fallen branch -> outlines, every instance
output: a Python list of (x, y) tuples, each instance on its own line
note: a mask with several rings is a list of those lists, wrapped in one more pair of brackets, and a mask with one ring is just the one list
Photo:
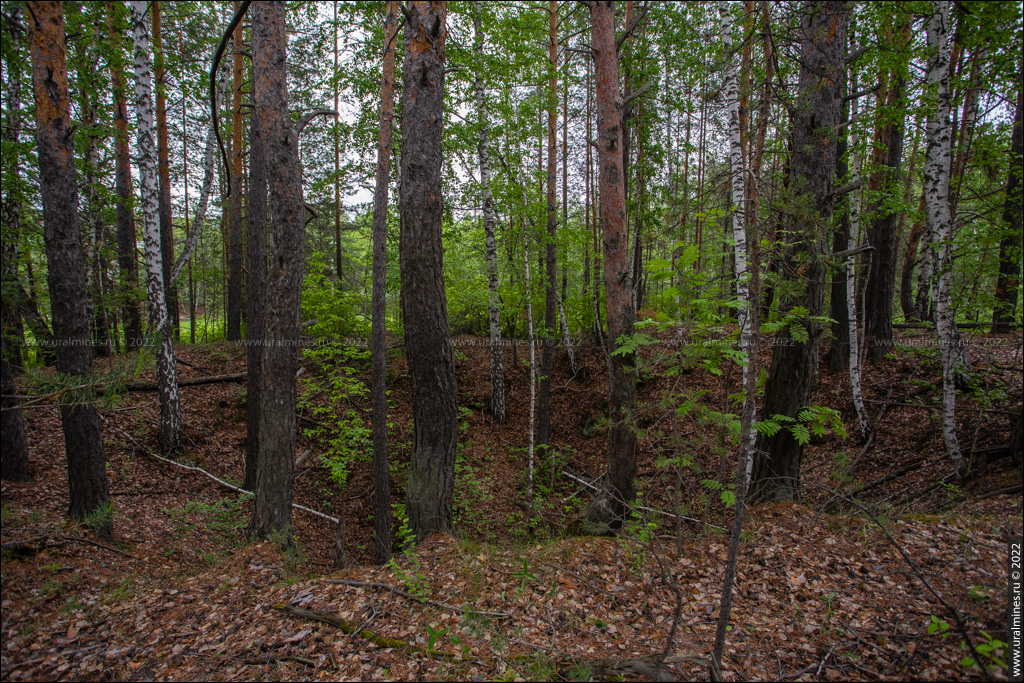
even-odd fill
[(464, 606), (458, 606), (432, 600), (415, 595), (388, 584), (340, 579), (325, 579), (326, 583), (361, 587), (376, 588), (389, 591), (415, 601), (431, 605), (449, 611), (460, 613), (470, 612), (474, 614), (491, 618), (508, 619), (513, 618), (512, 614), (501, 612), (495, 612), (480, 610), (468, 605)]
[[(280, 611), (291, 616), (327, 624), (335, 627), (347, 634), (355, 634), (358, 627), (353, 623), (334, 615), (314, 611), (283, 604), (272, 605), (272, 609)], [(398, 639), (390, 638), (364, 628), (358, 631), (360, 637), (380, 647), (398, 649), (424, 654), (439, 659), (448, 660), (453, 657), (447, 653), (436, 650), (430, 650), (421, 646)]]
[[(178, 386), (194, 386), (218, 383), (241, 382), (246, 380), (247, 372), (233, 374), (212, 376), (178, 380)], [(139, 392), (150, 391), (157, 391), (159, 386), (155, 383), (147, 382), (130, 382), (125, 385), (126, 390)], [(105, 387), (97, 387), (99, 393), (103, 393)]]
[[(132, 436), (108, 422), (101, 413), (100, 418), (112, 428), (130, 440), (139, 451), (157, 460), (185, 470), (196, 472), (204, 475), (226, 488), (239, 493), (252, 496), (253, 492), (231, 484), (199, 467), (186, 465), (155, 454), (142, 447)], [(292, 507), (340, 525), (339, 519), (297, 503), (292, 503)]]

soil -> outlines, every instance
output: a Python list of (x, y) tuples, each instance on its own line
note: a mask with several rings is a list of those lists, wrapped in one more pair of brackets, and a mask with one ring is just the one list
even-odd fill
[[(402, 552), (385, 568), (372, 567), (372, 478), (369, 446), (357, 441), (344, 486), (321, 463), (332, 448), (329, 435), (313, 433), (345, 414), (369, 427), (369, 393), (335, 397), (321, 390), (331, 372), (311, 360), (304, 363), (295, 501), (344, 521), (342, 530), (327, 520), (295, 510), (293, 547), (244, 540), (251, 502), (202, 474), (158, 461), (156, 394), (136, 391), (101, 409), (114, 516), (114, 540), (102, 541), (66, 518), (67, 490), (63, 438), (56, 406), (39, 405), (25, 412), (34, 481), (24, 485), (3, 482), (1, 676), (4, 680), (496, 679), (651, 678), (706, 680), (724, 569), (731, 509), (721, 501), (735, 470), (732, 441), (711, 414), (680, 416), (675, 409), (689, 396), (710, 411), (738, 412), (739, 370), (682, 366), (667, 340), (643, 348), (639, 383), (640, 487), (645, 511), (620, 538), (567, 536), (592, 491), (582, 482), (599, 483), (606, 455), (607, 375), (601, 348), (578, 348), (575, 375), (562, 349), (556, 355), (551, 405), (552, 449), (536, 454), (534, 506), (525, 498), (530, 381), (526, 347), (506, 351), (508, 421), (497, 426), (489, 412), (489, 349), (477, 339), (459, 338), (456, 345), (460, 416), (454, 531)], [(977, 375), (977, 390), (958, 396), (958, 433), (973, 474), (959, 482), (944, 452), (938, 410), (937, 359), (907, 333), (892, 358), (865, 367), (864, 392), (878, 435), (866, 444), (857, 429), (846, 376), (823, 373), (814, 401), (841, 413), (848, 436), (829, 432), (804, 448), (804, 499), (751, 508), (744, 534), (724, 666), (726, 680), (982, 679), (981, 669), (964, 664), (966, 633), (975, 647), (1006, 638), (1007, 538), (1022, 535), (1021, 471), (991, 449), (1006, 442), (1022, 401), (1021, 335), (972, 338), (968, 353)], [(245, 441), (245, 384), (221, 383), (181, 388), (187, 447), (180, 461), (235, 484), (242, 482)], [(392, 501), (402, 501), (411, 443), (409, 380), (399, 348), (388, 359)], [(223, 344), (179, 346), (181, 379), (244, 372), (245, 347)], [(353, 379), (369, 383), (369, 360), (355, 359)], [(123, 359), (96, 361), (102, 369), (126, 372)], [(331, 583), (337, 579), (395, 587), (408, 595), (379, 587)], [(314, 620), (309, 612), (334, 616), (335, 625)], [(770, 339), (762, 349), (761, 366), (770, 363)], [(1005, 656), (998, 642), (984, 652)], [(151, 367), (137, 379), (154, 380)]]

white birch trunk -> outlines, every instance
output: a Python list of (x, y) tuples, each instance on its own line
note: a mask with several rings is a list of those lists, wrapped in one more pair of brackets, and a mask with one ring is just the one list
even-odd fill
[(170, 279), (172, 283), (176, 280), (190, 260), (197, 243), (204, 224), (213, 182), (215, 159), (217, 147), (215, 133), (212, 123), (208, 130), (204, 162), (204, 177), (199, 201), (189, 237), (183, 250), (172, 268)]
[[(746, 232), (745, 197), (746, 171), (742, 151), (739, 109), (739, 91), (737, 73), (733, 50), (733, 22), (728, 2), (722, 0), (718, 3), (721, 20), (721, 34), (724, 52), (727, 58), (724, 90), (729, 124), (729, 148), (731, 171), (731, 196), (736, 279), (737, 315), (740, 338), (740, 347), (743, 358), (743, 388), (756, 376), (756, 359), (751, 352), (751, 311), (750, 307), (748, 265), (749, 257)], [(756, 433), (752, 428), (756, 410), (754, 403), (757, 397), (745, 391), (743, 411), (744, 418), (749, 414), (751, 418), (741, 420), (742, 427), (740, 453), (741, 462), (746, 469), (749, 477), (752, 465), (752, 456)]]
[[(494, 204), (490, 187), (490, 177), (491, 173), (488, 146), (489, 131), (483, 82), (482, 77), (478, 74), (475, 81), (475, 92), (477, 112), (479, 118), (478, 149), (485, 234), (486, 261), (488, 285), (491, 376), (491, 403), (492, 413), (497, 424), (504, 424), (506, 417), (504, 386), (503, 358), (498, 291), (498, 264), (495, 231), (495, 219)], [(475, 50), (480, 61), (483, 57), (483, 49), (478, 8), (474, 15), (474, 27), (477, 34)], [(481, 62), (477, 68), (482, 70), (483, 66)]]
[(924, 187), (928, 226), (938, 250), (937, 265), (938, 279), (935, 301), (935, 317), (943, 369), (943, 393), (942, 412), (943, 434), (947, 454), (961, 477), (965, 472), (965, 464), (957, 441), (955, 418), (955, 376), (956, 344), (955, 325), (950, 307), (952, 229), (949, 202), (950, 145), (951, 139), (949, 103), (949, 73), (950, 53), (948, 33), (949, 13), (949, 0), (935, 0), (932, 4), (932, 13), (927, 22), (927, 41), (930, 52), (925, 86), (936, 94), (936, 107), (927, 124), (927, 147), (924, 174)]
[(136, 90), (137, 134), (139, 149), (139, 169), (147, 277), (147, 296), (151, 321), (156, 334), (157, 351), (156, 360), (161, 422), (161, 443), (164, 453), (172, 457), (180, 453), (183, 428), (178, 389), (171, 323), (168, 314), (162, 275), (162, 259), (158, 213), (158, 186), (157, 157), (150, 45), (146, 20), (148, 4), (146, 0), (134, 0), (130, 3), (134, 49), (134, 70)]
[[(866, 439), (871, 429), (870, 422), (864, 405), (861, 384), (861, 375), (856, 298), (856, 255), (850, 255), (846, 262), (846, 294), (848, 313), (848, 332), (850, 348), (849, 359), (849, 373), (852, 397), (862, 437)], [(850, 223), (847, 249), (855, 250), (859, 232), (861, 189), (856, 189), (849, 198)], [(855, 125), (851, 127), (851, 164), (852, 172), (851, 183), (860, 179), (862, 161), (858, 152), (859, 139)], [(851, 121), (856, 121), (858, 116), (858, 98), (853, 98), (851, 105)], [(851, 90), (857, 91), (857, 79), (854, 71), (851, 81)]]
[(536, 381), (537, 374), (536, 361), (536, 350), (534, 336), (534, 321), (533, 317), (530, 282), (531, 281), (530, 264), (527, 232), (524, 230), (525, 295), (528, 327), (528, 337), (530, 348), (530, 405), (528, 465), (528, 505), (533, 509), (534, 491), (534, 448)]

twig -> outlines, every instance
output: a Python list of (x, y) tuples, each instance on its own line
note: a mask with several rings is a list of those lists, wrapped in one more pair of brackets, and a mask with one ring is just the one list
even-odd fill
[(60, 538), (74, 542), (86, 543), (109, 551), (118, 554), (140, 561), (144, 559), (138, 556), (97, 542), (87, 538), (67, 535), (61, 535)]
[(339, 579), (325, 579), (326, 583), (361, 587), (376, 588), (389, 591), (415, 601), (431, 605), (449, 611), (458, 613), (471, 612), (475, 614), (495, 618), (513, 618), (512, 614), (479, 610), (469, 605), (459, 606), (432, 600), (412, 594), (390, 585), (381, 583)]

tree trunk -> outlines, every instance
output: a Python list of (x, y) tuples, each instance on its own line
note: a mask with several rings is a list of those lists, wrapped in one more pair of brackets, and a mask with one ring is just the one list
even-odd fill
[(267, 194), (268, 174), (265, 144), (258, 121), (258, 112), (254, 110), (250, 124), (250, 164), (248, 214), (248, 258), (249, 262), (247, 312), (247, 383), (246, 400), (247, 406), (245, 471), (243, 488), (252, 492), (256, 490), (260, 447), (260, 420), (264, 377), (262, 368), (266, 337), (266, 324), (265, 307), (266, 303), (267, 237)]
[(57, 347), (57, 371), (83, 387), (75, 391), (76, 401), (63, 403), (60, 408), (65, 450), (68, 462), (69, 514), (73, 519), (81, 521), (98, 512), (101, 516), (94, 527), (100, 536), (109, 537), (113, 531), (111, 522), (102, 518), (110, 503), (106, 466), (98, 414), (93, 404), (91, 334), (86, 308), (86, 291), (78, 217), (78, 190), (76, 181), (65, 51), (66, 40), (62, 8), (60, 2), (28, 2), (29, 41), (33, 76), (40, 189), (43, 206), (44, 239), (48, 266), (48, 281), (55, 338), (60, 342)]
[(547, 234), (545, 244), (545, 261), (546, 281), (544, 326), (540, 384), (539, 389), (537, 443), (539, 448), (548, 448), (550, 439), (550, 397), (553, 362), (554, 341), (557, 336), (556, 244), (557, 218), (556, 190), (557, 158), (556, 130), (557, 126), (557, 5), (556, 0), (549, 0), (549, 47), (547, 107), (547, 206)]
[(524, 297), (526, 308), (528, 339), (530, 347), (530, 404), (527, 483), (526, 501), (532, 511), (534, 503), (535, 439), (535, 413), (537, 381), (536, 347), (534, 329), (534, 320), (531, 289), (531, 275), (529, 261), (529, 242), (527, 232), (524, 227), (523, 234), (524, 258)]
[[(231, 138), (232, 164), (231, 174), (234, 180), (231, 190), (229, 228), (229, 264), (226, 339), (232, 341), (241, 339), (242, 277), (242, 195), (243, 191), (242, 174), (243, 145), (242, 100), (243, 61), (242, 54), (243, 28), (240, 21), (232, 36), (232, 52), (233, 56), (232, 73), (232, 134)], [(236, 12), (240, 4), (239, 0), (235, 0), (234, 5)]]
[(372, 406), (375, 542), (375, 561), (379, 564), (386, 564), (391, 557), (392, 541), (390, 498), (390, 480), (387, 427), (386, 368), (386, 253), (389, 170), (392, 142), (396, 48), (394, 44), (397, 31), (397, 1), (388, 0), (385, 22), (385, 45), (382, 73), (380, 123), (373, 222), (372, 327), (372, 380), (371, 384)]
[(908, 238), (905, 250), (901, 274), (900, 297), (901, 308), (907, 322), (921, 320), (921, 313), (916, 307), (913, 291), (913, 275), (918, 259), (918, 248), (925, 230), (925, 204), (924, 193), (922, 192), (915, 217)]
[(955, 370), (956, 350), (954, 346), (955, 324), (950, 306), (952, 267), (950, 249), (952, 230), (949, 201), (950, 144), (951, 140), (949, 106), (949, 42), (948, 38), (949, 2), (945, 0), (934, 0), (927, 24), (928, 47), (931, 51), (926, 78), (926, 87), (937, 90), (937, 104), (927, 123), (927, 146), (924, 176), (924, 188), (929, 226), (939, 246), (937, 265), (939, 275), (935, 316), (943, 367), (943, 403), (942, 416), (944, 440), (947, 454), (961, 477), (967, 472), (957, 439), (955, 419)]
[[(832, 272), (830, 300), (831, 334), (832, 338), (827, 355), (828, 373), (837, 373), (849, 369), (849, 328), (848, 309), (846, 297), (846, 271), (837, 269)], [(839, 214), (832, 235), (832, 249), (834, 253), (846, 250), (850, 237), (850, 202), (849, 195), (838, 197), (836, 210)], [(846, 183), (848, 170), (847, 156), (848, 148), (848, 126), (840, 132), (837, 143), (836, 162), (836, 180), (838, 186)], [(845, 121), (850, 119), (849, 107), (844, 100), (841, 110), (841, 119)], [(841, 90), (845, 98), (848, 89), (849, 74), (844, 74)]]
[[(138, 349), (144, 344), (138, 300), (138, 269), (136, 253), (136, 233), (134, 220), (126, 94), (120, 50), (113, 50), (110, 63), (113, 97), (113, 125), (115, 137), (115, 170), (118, 262), (119, 266), (119, 294), (124, 322), (126, 350)], [(110, 1), (107, 6), (107, 25), (110, 41), (115, 44), (120, 38), (120, 34), (114, 23), (116, 4)]]
[(412, 386), (414, 438), (408, 486), (406, 511), (417, 541), (451, 528), (456, 436), (456, 383), (443, 276), (443, 248), (442, 243), (443, 195), (441, 190), (442, 128), (446, 27), (446, 8), (444, 2), (419, 0), (410, 4), (404, 35), (400, 205), (401, 239), (400, 245), (401, 299), (405, 330), (405, 343)]
[(298, 366), (298, 340), (301, 328), (300, 313), (301, 285), (304, 267), (305, 223), (297, 133), (291, 121), (288, 108), (286, 6), (283, 1), (255, 3), (252, 8), (254, 110), (266, 166), (272, 221), (272, 251), (267, 281), (266, 306), (266, 343), (262, 357), (263, 382), (260, 399), (259, 447), (254, 507), (248, 531), (251, 537), (264, 538), (275, 532), (291, 537), (291, 510), (293, 495), (296, 430), (296, 374)]
[(3, 396), (0, 417), (0, 479), (16, 482), (26, 482), (31, 480), (25, 425), (17, 399), (12, 397), (17, 396), (17, 389), (8, 356), (12, 349), (6, 336), (0, 336), (0, 387), (0, 392)]
[(1018, 84), (1018, 94), (1011, 140), (1009, 174), (1006, 189), (1006, 196), (1002, 218), (1005, 232), (1000, 242), (999, 271), (995, 291), (996, 301), (993, 312), (993, 333), (1005, 333), (1010, 331), (1010, 326), (1014, 321), (1016, 313), (1021, 265), (1021, 227), (1024, 222), (1024, 194), (1022, 180), (1022, 155), (1024, 155), (1024, 135), (1022, 135), (1022, 110), (1024, 110), (1024, 89)]
[(590, 3), (595, 68), (600, 194), (600, 208), (604, 239), (604, 274), (609, 351), (609, 462), (607, 500), (597, 499), (587, 512), (589, 521), (620, 526), (635, 495), (637, 444), (633, 416), (636, 400), (636, 354), (620, 346), (622, 337), (631, 338), (634, 331), (633, 298), (630, 283), (630, 267), (627, 242), (625, 183), (623, 163), (622, 97), (619, 88), (619, 74), (614, 23), (614, 6), (611, 0)]
[[(793, 149), (789, 189), (809, 198), (809, 207), (792, 217), (794, 241), (787, 255), (794, 270), (796, 257), (805, 256), (804, 291), (795, 303), (807, 309), (810, 319), (822, 314), (825, 274), (821, 260), (827, 246), (826, 226), (831, 224), (834, 200), (836, 153), (835, 126), (839, 124), (841, 102), (840, 85), (843, 74), (849, 9), (846, 2), (832, 0), (825, 2), (805, 2), (802, 11), (802, 40), (797, 102), (793, 112)], [(776, 345), (766, 386), (763, 414), (796, 417), (801, 409), (808, 404), (817, 380), (819, 349), (823, 330), (821, 325), (811, 320), (801, 322), (807, 337), (806, 343), (791, 337), (788, 331), (778, 333), (783, 344)], [(755, 463), (750, 493), (751, 501), (792, 499), (798, 497), (802, 447), (785, 427), (771, 437), (764, 435), (758, 436), (757, 450), (768, 454)]]
[(166, 305), (164, 283), (169, 279), (170, 267), (164, 268), (160, 224), (158, 219), (159, 201), (157, 153), (154, 121), (152, 75), (150, 66), (149, 39), (146, 29), (146, 0), (134, 0), (131, 4), (134, 48), (134, 67), (136, 87), (136, 110), (138, 118), (139, 171), (146, 254), (147, 292), (151, 322), (157, 338), (157, 380), (160, 387), (159, 398), (161, 421), (161, 446), (167, 457), (175, 457), (180, 453), (183, 427), (177, 381), (172, 328)]
[(163, 283), (167, 312), (171, 327), (171, 333), (176, 336), (179, 328), (178, 302), (176, 290), (170, 277), (171, 267), (174, 262), (174, 236), (171, 203), (168, 137), (166, 118), (166, 88), (164, 68), (164, 53), (162, 47), (162, 34), (160, 25), (161, 9), (159, 0), (153, 0), (152, 5), (152, 36), (154, 50), (153, 75), (155, 79), (156, 125), (159, 184), (158, 210), (163, 274)]
[[(0, 267), (0, 281), (3, 294), (0, 298), (0, 319), (4, 341), (3, 361), (19, 371), (23, 369), (22, 349), (25, 343), (23, 324), (15, 291), (20, 287), (18, 270), (19, 258), (19, 248), (18, 241), (21, 234), (21, 200), (19, 188), (21, 181), (21, 164), (18, 152), (22, 123), (21, 116), (21, 64), (12, 58), (6, 62), (5, 125), (0, 135), (3, 142), (11, 151), (3, 156), (3, 177), (7, 179), (0, 208), (2, 263)], [(21, 56), (22, 31), (21, 26), (22, 18), (21, 7), (16, 4), (10, 6), (9, 19), (4, 22), (13, 53)], [(12, 393), (4, 389), (3, 394)]]
[[(851, 255), (846, 258), (845, 285), (842, 295), (845, 305), (845, 317), (848, 327), (845, 336), (849, 344), (847, 358), (852, 397), (862, 437), (867, 440), (871, 427), (864, 405), (861, 386), (861, 364), (860, 339), (858, 335), (858, 312), (856, 304), (856, 255)], [(857, 189), (846, 198), (849, 208), (849, 222), (846, 249), (852, 251), (857, 245), (857, 238), (860, 226), (861, 190)], [(861, 159), (858, 147), (859, 142), (856, 128), (851, 138), (852, 156), (852, 171), (851, 182), (858, 182), (861, 177)], [(856, 97), (852, 101), (851, 121), (858, 116), (859, 103)], [(851, 80), (853, 92), (858, 90), (857, 74), (854, 70)]]
[(504, 424), (506, 417), (504, 386), (503, 351), (501, 338), (498, 266), (495, 227), (496, 223), (494, 203), (490, 187), (489, 126), (483, 81), (484, 62), (483, 41), (479, 6), (475, 6), (473, 16), (475, 36), (474, 48), (478, 60), (475, 84), (475, 91), (479, 130), (478, 150), (481, 178), (482, 210), (484, 218), (485, 242), (488, 284), (490, 352), (491, 412), (497, 424)]
[[(340, 187), (341, 183), (340, 162), (340, 134), (339, 121), (336, 119), (332, 127), (332, 133), (334, 149), (334, 205), (335, 239), (335, 274), (340, 287), (342, 283), (342, 266), (341, 215)], [(332, 30), (333, 42), (334, 74), (337, 75), (339, 68), (338, 35), (338, 2), (333, 3), (334, 22)], [(334, 89), (334, 111), (339, 111), (339, 84), (335, 80)]]

